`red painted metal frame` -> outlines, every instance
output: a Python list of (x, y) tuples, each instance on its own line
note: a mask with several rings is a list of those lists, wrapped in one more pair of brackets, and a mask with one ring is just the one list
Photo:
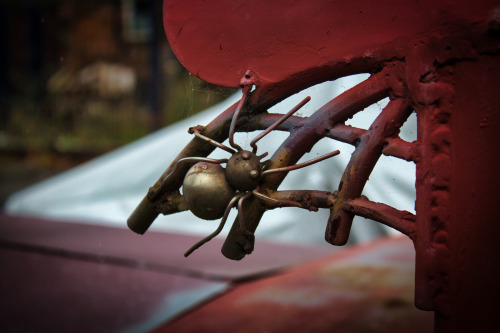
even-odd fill
[[(318, 83), (356, 73), (372, 73), (370, 78), (335, 98), (308, 118), (292, 117), (276, 129), (291, 133), (271, 158), (269, 169), (293, 165), (323, 137), (352, 144), (356, 147), (336, 192), (302, 191), (276, 191), (286, 174), (267, 175), (261, 184), (261, 191), (269, 197), (296, 201), (305, 209), (329, 208), (331, 212), (325, 238), (332, 244), (341, 245), (347, 241), (353, 216), (358, 215), (371, 218), (401, 231), (414, 241), (416, 252), (416, 305), (422, 309), (436, 311), (436, 329), (441, 332), (484, 329), (496, 322), (500, 259), (496, 236), (500, 233), (495, 202), (499, 181), (494, 175), (500, 167), (498, 151), (494, 143), (500, 130), (498, 82), (500, 75), (500, 10), (496, 1), (422, 1), (418, 2), (386, 1), (295, 2), (239, 1), (232, 2), (164, 1), (165, 30), (174, 51), (185, 67), (201, 78), (220, 85), (236, 87), (245, 73), (250, 72), (255, 79), (255, 87), (246, 100), (236, 127), (237, 131), (264, 130), (282, 116), (267, 113), (267, 109), (296, 92)], [(378, 159), (383, 154), (416, 163), (416, 216), (361, 197), (362, 189)], [(172, 163), (129, 219), (129, 225), (135, 232), (144, 233), (159, 213), (168, 214), (186, 209), (179, 191), (187, 166), (160, 187), (161, 180), (171, 172), (179, 159), (191, 156), (206, 156), (216, 148), (195, 137)], [(392, 100), (368, 130), (349, 127), (343, 124), (349, 117), (387, 96)], [(236, 103), (205, 127), (198, 127), (200, 133), (220, 143), (227, 138)], [(234, 223), (221, 252), (229, 258), (239, 260), (252, 251), (243, 247), (238, 225)], [(254, 232), (264, 211), (275, 207), (250, 198), (243, 208), (247, 229)], [(417, 142), (406, 142), (398, 137), (399, 128), (413, 110), (418, 114)]]

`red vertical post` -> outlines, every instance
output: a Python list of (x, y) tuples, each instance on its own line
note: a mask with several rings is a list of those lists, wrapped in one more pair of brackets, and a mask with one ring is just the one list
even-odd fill
[(493, 54), (484, 54), (473, 60), (465, 59), (443, 66), (437, 70), (438, 83), (418, 83), (419, 85), (432, 84), (432, 88), (424, 93), (421, 88), (417, 95), (422, 98), (434, 96), (426, 101), (420, 100), (421, 107), (418, 111), (418, 133), (420, 145), (420, 158), (417, 164), (417, 235), (415, 243), (416, 249), (416, 303), (419, 308), (436, 311), (435, 329), (437, 333), (452, 332), (488, 332), (498, 330), (500, 325), (498, 321), (500, 290), (500, 220), (498, 206), (500, 182), (498, 175), (500, 168), (500, 145), (498, 135), (500, 131), (500, 95), (498, 91), (500, 64)]

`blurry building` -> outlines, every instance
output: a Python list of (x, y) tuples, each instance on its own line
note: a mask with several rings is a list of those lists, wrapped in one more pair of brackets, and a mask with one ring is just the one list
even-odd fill
[(227, 92), (213, 88), (193, 77), (182, 68), (170, 50), (163, 31), (161, 0), (14, 0), (0, 3), (0, 149), (7, 150), (46, 149), (63, 152), (92, 150), (98, 153), (109, 150), (146, 134), (151, 131), (203, 109), (227, 96)]

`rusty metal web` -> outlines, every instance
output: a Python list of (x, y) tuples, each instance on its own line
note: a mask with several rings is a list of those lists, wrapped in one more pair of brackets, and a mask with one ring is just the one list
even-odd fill
[[(331, 210), (324, 238), (331, 244), (342, 245), (347, 242), (354, 216), (365, 217), (389, 226), (413, 238), (416, 216), (409, 212), (399, 210), (386, 204), (372, 201), (362, 195), (363, 188), (381, 155), (396, 157), (414, 163), (417, 158), (417, 143), (403, 140), (399, 135), (401, 127), (413, 111), (410, 100), (400, 79), (402, 68), (396, 61), (345, 92), (335, 97), (308, 117), (301, 117), (293, 114), (306, 102), (307, 98), (286, 115), (269, 113), (267, 109), (280, 100), (273, 97), (259, 107), (252, 106), (252, 96), (259, 87), (259, 81), (256, 74), (249, 72), (242, 79), (243, 96), (240, 101), (223, 112), (207, 126), (199, 126), (189, 129), (196, 136), (176, 158), (155, 184), (128, 220), (129, 227), (137, 233), (144, 233), (159, 214), (171, 214), (189, 209), (185, 199), (180, 190), (189, 168), (196, 162), (227, 163), (227, 160), (214, 160), (206, 157), (215, 149), (223, 149), (233, 155), (244, 150), (234, 140), (234, 133), (242, 132), (264, 131), (250, 142), (253, 153), (257, 152), (256, 142), (263, 136), (272, 131), (285, 131), (291, 133), (270, 158), (262, 163), (262, 175), (255, 186), (248, 190), (235, 192), (235, 196), (225, 210), (222, 223), (216, 231), (190, 249), (187, 255), (216, 235), (223, 226), (229, 210), (234, 206), (238, 208), (238, 216), (229, 233), (222, 250), (226, 257), (238, 260), (253, 251), (255, 231), (264, 212), (279, 207), (297, 207), (313, 211), (323, 208)], [(300, 190), (277, 190), (289, 171), (304, 166), (296, 164), (316, 143), (326, 138), (352, 145), (354, 150), (336, 191)], [(347, 125), (346, 121), (369, 106), (388, 97), (389, 101), (367, 130)], [(338, 154), (334, 151), (322, 157), (312, 160), (311, 164)], [(228, 138), (231, 148), (221, 144)]]

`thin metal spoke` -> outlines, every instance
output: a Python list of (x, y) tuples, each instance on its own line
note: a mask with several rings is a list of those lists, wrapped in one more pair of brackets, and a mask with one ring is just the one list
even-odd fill
[(222, 230), (226, 222), (231, 209), (239, 199), (243, 196), (244, 196), (244, 192), (239, 194), (235, 195), (230, 201), (226, 208), (225, 212), (221, 221), (218, 227), (215, 231), (192, 246), (184, 255), (186, 257), (203, 245), (208, 242), (219, 234)]
[(258, 198), (269, 204), (273, 205), (277, 207), (285, 207), (283, 206), (290, 207), (295, 207), (302, 208), (302, 206), (300, 203), (292, 201), (280, 200), (275, 199), (260, 193), (258, 189), (254, 189), (252, 193)]
[(234, 135), (236, 127), (237, 120), (241, 111), (241, 110), (247, 99), (249, 93), (251, 89), (252, 85), (245, 85), (242, 89), (243, 94), (239, 103), (236, 110), (235, 111), (231, 122), (229, 134), (229, 143), (231, 146), (239, 151), (243, 150), (241, 146), (237, 145), (234, 141)]
[(307, 103), (311, 100), (311, 96), (308, 96), (303, 100), (287, 113), (277, 121), (256, 137), (250, 142), (250, 145), (253, 149), (253, 153), (257, 153), (257, 148), (256, 143), (265, 136), (275, 129), (289, 118)]
[(302, 163), (280, 168), (271, 169), (267, 170), (262, 173), (262, 177), (268, 174), (283, 172), (286, 172), (299, 169), (319, 162), (334, 156), (338, 155), (341, 151), (337, 150), (330, 153), (323, 155), (319, 157)]
[(234, 154), (237, 152), (229, 147), (228, 147), (223, 144), (216, 141), (200, 133), (199, 130), (195, 129), (193, 129), (193, 132), (195, 136), (205, 141), (214, 146), (224, 150), (232, 154)]

